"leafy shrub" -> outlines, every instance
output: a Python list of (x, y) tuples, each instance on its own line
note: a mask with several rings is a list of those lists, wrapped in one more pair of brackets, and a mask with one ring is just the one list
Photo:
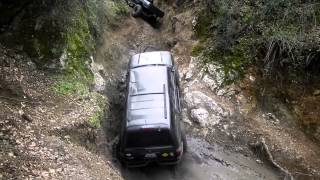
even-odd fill
[(320, 17), (320, 4), (316, 1), (282, 0), (259, 0), (255, 1), (249, 0), (217, 0), (212, 3), (205, 1), (206, 5), (199, 13), (197, 25), (195, 27), (195, 34), (203, 41), (205, 41), (207, 48), (202, 51), (206, 63), (213, 61), (218, 62), (225, 66), (226, 74), (230, 71), (236, 71), (242, 73), (250, 63), (262, 64), (265, 74), (270, 75), (283, 74), (281, 75), (300, 74), (303, 72), (319, 73), (320, 69), (320, 64), (319, 60), (320, 52), (320, 33), (319, 29)]

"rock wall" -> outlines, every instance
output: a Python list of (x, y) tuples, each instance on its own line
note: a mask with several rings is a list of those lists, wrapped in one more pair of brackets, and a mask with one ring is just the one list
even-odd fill
[(5, 0), (0, 3), (0, 41), (4, 46), (25, 52), (31, 57), (38, 67), (58, 67), (57, 64), (65, 65), (60, 61), (74, 58), (81, 59), (88, 58), (90, 53), (94, 49), (95, 41), (101, 33), (102, 25), (104, 16), (100, 15), (107, 7), (103, 5), (103, 1), (70, 0), (66, 1), (60, 0), (45, 0), (9, 1)]

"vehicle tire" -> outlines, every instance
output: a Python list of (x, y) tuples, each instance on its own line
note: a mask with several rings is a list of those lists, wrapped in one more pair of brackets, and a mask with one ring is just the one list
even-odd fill
[(181, 137), (182, 135), (181, 139), (182, 137), (183, 147), (183, 152), (186, 153), (188, 149), (186, 136), (184, 126), (181, 126)]
[(119, 143), (115, 143), (113, 146), (113, 155), (120, 164), (122, 167), (126, 167), (126, 165), (120, 155), (120, 143), (118, 142)]
[(157, 7), (152, 4), (151, 4), (149, 8), (147, 9), (153, 14), (157, 17), (162, 18), (164, 17), (165, 13)]
[(133, 9), (134, 11), (133, 10), (132, 15), (133, 17), (137, 17), (141, 16), (142, 12), (142, 6), (138, 4), (136, 5), (135, 5)]
[(114, 158), (119, 159), (120, 155), (119, 157), (119, 148), (120, 150), (119, 142), (117, 142), (113, 144), (112, 147), (112, 151), (113, 157), (116, 157)]

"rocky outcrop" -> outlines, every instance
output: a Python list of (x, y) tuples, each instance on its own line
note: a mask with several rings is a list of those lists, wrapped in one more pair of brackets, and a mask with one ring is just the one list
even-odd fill
[[(199, 59), (195, 58), (191, 58), (191, 60), (187, 68), (188, 69), (182, 69), (181, 74), (181, 81), (185, 82), (184, 97), (185, 105), (188, 110), (189, 108), (189, 117), (191, 117), (191, 120), (200, 125), (200, 127), (205, 128), (215, 125), (219, 124), (220, 121), (230, 116), (230, 112), (222, 107), (219, 102), (207, 93), (202, 90), (204, 89), (208, 89), (215, 93), (219, 93), (223, 88), (223, 76), (221, 72), (217, 70), (218, 68), (217, 66), (211, 65), (208, 67), (204, 66), (204, 67), (199, 64)], [(200, 84), (204, 87), (199, 87)], [(205, 72), (210, 72), (210, 74)]]
[(92, 52), (94, 45), (94, 38), (99, 36), (100, 30), (99, 24), (105, 22), (100, 18), (106, 18), (103, 16), (98, 16), (98, 14), (105, 11), (105, 6), (102, 1), (91, 1), (71, 0), (67, 1), (59, 0), (27, 0), (25, 1), (20, 0), (16, 1), (4, 1), (0, 3), (0, 40), (4, 46), (22, 51), (28, 54), (39, 68), (47, 67), (56, 69), (61, 68), (60, 61), (65, 53), (68, 61), (75, 57), (82, 61), (88, 60)]
[(201, 125), (199, 126), (205, 127), (208, 121), (209, 113), (206, 109), (199, 107), (201, 108), (198, 108), (192, 109), (190, 115), (193, 120), (199, 124)]

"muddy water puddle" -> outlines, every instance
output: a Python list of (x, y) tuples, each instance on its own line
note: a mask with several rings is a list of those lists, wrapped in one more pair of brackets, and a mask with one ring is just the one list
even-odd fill
[(212, 145), (201, 139), (192, 137), (188, 137), (188, 151), (179, 165), (175, 166), (164, 166), (152, 165), (141, 168), (123, 168), (121, 171), (125, 179), (132, 180), (142, 180), (146, 179), (159, 180), (218, 180), (222, 179), (228, 180), (232, 179), (245, 180), (250, 180), (265, 179), (272, 180), (281, 179), (281, 176), (276, 173), (274, 169), (263, 164), (259, 164), (256, 160), (236, 153), (227, 151), (217, 145)]

